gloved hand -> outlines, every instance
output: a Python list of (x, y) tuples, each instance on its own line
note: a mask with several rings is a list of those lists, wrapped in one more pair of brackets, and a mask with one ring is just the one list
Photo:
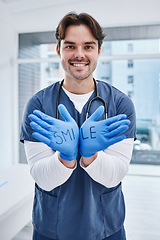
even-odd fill
[(128, 117), (124, 114), (122, 114), (103, 120), (99, 121), (95, 121), (103, 114), (104, 108), (103, 106), (100, 106), (82, 125), (80, 129), (80, 154), (84, 157), (88, 157), (92, 156), (99, 151), (107, 149), (109, 146), (114, 144), (126, 138), (126, 136), (124, 135), (119, 135), (121, 134), (127, 130), (130, 123), (131, 122), (125, 118)]
[(64, 119), (65, 121), (60, 120), (47, 115), (38, 110), (34, 110), (33, 114), (29, 114), (30, 121), (31, 119), (30, 125), (35, 132), (32, 135), (38, 140), (48, 145), (52, 149), (60, 152), (60, 157), (64, 160), (70, 161), (74, 160), (77, 156), (78, 152), (79, 134), (79, 129), (76, 122), (75, 121), (70, 115), (65, 106), (61, 104), (58, 108), (61, 115)]

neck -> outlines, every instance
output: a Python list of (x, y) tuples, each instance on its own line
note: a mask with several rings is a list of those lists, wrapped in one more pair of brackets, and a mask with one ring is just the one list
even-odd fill
[(85, 94), (90, 92), (94, 90), (95, 88), (93, 78), (81, 80), (77, 80), (67, 79), (65, 78), (63, 83), (63, 87), (70, 92), (74, 94)]

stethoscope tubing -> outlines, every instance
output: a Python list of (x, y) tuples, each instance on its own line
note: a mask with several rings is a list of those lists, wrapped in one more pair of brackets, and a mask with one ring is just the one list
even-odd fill
[[(107, 105), (104, 99), (99, 96), (97, 83), (95, 79), (93, 77), (94, 85), (95, 83), (95, 88), (96, 96), (91, 99), (88, 104), (86, 112), (86, 120), (88, 117), (89, 113), (91, 106), (91, 104), (94, 102), (92, 101), (99, 100), (103, 103), (106, 117), (107, 120)], [(58, 109), (60, 97), (60, 94), (64, 80), (64, 78), (60, 83), (60, 85), (58, 91), (56, 105), (56, 118), (59, 119), (59, 113)]]

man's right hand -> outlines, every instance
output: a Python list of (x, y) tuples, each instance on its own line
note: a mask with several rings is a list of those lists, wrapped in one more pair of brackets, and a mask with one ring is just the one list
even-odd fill
[(30, 125), (34, 131), (33, 136), (38, 140), (46, 144), (51, 148), (56, 151), (59, 151), (61, 159), (65, 160), (70, 161), (74, 160), (77, 157), (78, 153), (79, 131), (79, 129), (76, 122), (75, 121), (71, 116), (67, 110), (64, 105), (60, 104), (58, 108), (61, 115), (64, 119), (65, 121), (60, 120), (47, 115), (42, 112), (38, 110), (34, 110), (33, 114), (30, 114), (29, 117), (31, 121)]

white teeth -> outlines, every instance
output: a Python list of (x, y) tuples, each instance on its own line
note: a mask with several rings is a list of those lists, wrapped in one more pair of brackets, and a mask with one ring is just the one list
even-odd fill
[(85, 66), (85, 64), (72, 64), (77, 67)]

